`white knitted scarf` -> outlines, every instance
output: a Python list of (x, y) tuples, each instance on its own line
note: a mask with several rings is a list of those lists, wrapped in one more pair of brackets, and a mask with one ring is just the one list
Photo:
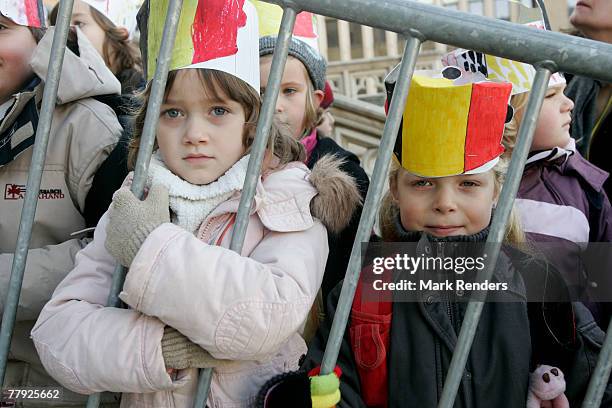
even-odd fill
[(249, 155), (244, 156), (229, 169), (226, 173), (210, 184), (204, 185), (194, 185), (174, 174), (166, 167), (157, 151), (152, 156), (148, 174), (147, 184), (148, 188), (153, 184), (160, 184), (166, 187), (169, 193), (169, 204), (173, 214), (172, 222), (191, 232), (196, 233), (200, 225), (209, 214), (221, 203), (227, 200), (237, 191), (242, 190), (247, 170)]

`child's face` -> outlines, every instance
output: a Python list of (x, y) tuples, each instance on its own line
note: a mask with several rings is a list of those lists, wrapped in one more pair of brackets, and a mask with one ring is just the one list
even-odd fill
[(105, 38), (105, 31), (97, 24), (92, 15), (90, 6), (86, 3), (80, 0), (75, 0), (74, 3), (70, 24), (74, 26), (78, 26), (101, 56), (103, 56), (103, 46)]
[(161, 107), (157, 135), (157, 141), (161, 155), (166, 165), (174, 174), (195, 185), (204, 185), (215, 181), (237, 162), (244, 154), (246, 150), (243, 144), (243, 134), (245, 122), (245, 111), (238, 102), (226, 98), (222, 100), (214, 100), (208, 97), (196, 70), (192, 69), (179, 70), (167, 98)]
[[(300, 139), (305, 131), (305, 113), (307, 98), (307, 93), (311, 91), (308, 85), (310, 80), (307, 70), (299, 60), (289, 55), (285, 68), (276, 107), (276, 113), (284, 123), (288, 124), (295, 139)], [(260, 76), (261, 90), (262, 98), (266, 88), (271, 68), (272, 59), (272, 55), (268, 55), (260, 58)], [(314, 91), (313, 100), (317, 108), (323, 98), (323, 91)]]
[(400, 169), (395, 180), (391, 181), (390, 188), (394, 199), (399, 205), (401, 222), (404, 228), (409, 231), (423, 231), (433, 236), (440, 237), (476, 234), (488, 226), (491, 218), (492, 209), (497, 200), (498, 195), (495, 186), (494, 174), (492, 170), (482, 174), (453, 176), (436, 178), (424, 178)]
[(565, 85), (561, 84), (548, 88), (540, 113), (536, 126), (531, 147), (531, 151), (545, 150), (557, 147), (565, 147), (571, 138), (569, 132), (571, 120), (571, 112), (574, 105), (571, 99), (565, 96), (563, 92)]
[(37, 45), (33, 36), (27, 27), (15, 24), (12, 20), (0, 15), (0, 103), (6, 102), (13, 94), (17, 93), (27, 80), (32, 76), (33, 72), (29, 64), (32, 55)]

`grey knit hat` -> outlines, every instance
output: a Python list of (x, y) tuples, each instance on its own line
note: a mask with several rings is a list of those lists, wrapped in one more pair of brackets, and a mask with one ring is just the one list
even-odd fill
[[(313, 83), (315, 89), (323, 91), (325, 88), (325, 83), (327, 63), (323, 57), (313, 48), (304, 42), (293, 37), (290, 42), (288, 54), (296, 58), (303, 63)], [(260, 57), (267, 55), (273, 54), (277, 38), (276, 36), (266, 36), (259, 39), (259, 51)]]

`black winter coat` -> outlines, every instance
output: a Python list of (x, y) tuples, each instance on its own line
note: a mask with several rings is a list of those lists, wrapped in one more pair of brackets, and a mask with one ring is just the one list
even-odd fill
[[(506, 249), (500, 256), (492, 280), (508, 282), (507, 302), (487, 302), (484, 307), (455, 403), (455, 408), (496, 407), (520, 408), (526, 405), (529, 373), (538, 363), (557, 366), (564, 372), (567, 384), (566, 394), (572, 406), (580, 406), (604, 338), (604, 333), (595, 323), (588, 310), (580, 303), (529, 303), (525, 301), (529, 287), (539, 286), (546, 275), (556, 286), (563, 285), (558, 274), (541, 262), (522, 257), (529, 265), (523, 269), (530, 275), (522, 274), (523, 264), (516, 266), (521, 254), (512, 253), (512, 262), (508, 254), (515, 250)], [(467, 304), (463, 302), (449, 302), (427, 296), (423, 302), (394, 302), (389, 348), (387, 352), (388, 388), (389, 408), (412, 407), (435, 407), (439, 401)], [(341, 387), (342, 400), (338, 407), (366, 407), (360, 395), (361, 387), (348, 329), (346, 330), (337, 363), (342, 368)], [(309, 369), (320, 364), (331, 327), (341, 289), (339, 284), (327, 299), (328, 316), (310, 345), (303, 367)], [(608, 385), (601, 407), (612, 407), (612, 386)], [(433, 247), (435, 251), (449, 251), (450, 243), (439, 243)]]

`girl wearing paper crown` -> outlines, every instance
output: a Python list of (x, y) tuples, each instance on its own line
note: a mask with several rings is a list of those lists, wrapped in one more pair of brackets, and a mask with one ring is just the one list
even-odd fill
[[(457, 84), (443, 78), (433, 78), (417, 72), (413, 78), (389, 176), (389, 192), (384, 199), (380, 215), (383, 242), (402, 243), (402, 251), (413, 257), (455, 259), (480, 256), (503, 183), (506, 167), (501, 143), (511, 85), (488, 82)], [(469, 290), (457, 286), (460, 280), (469, 281), (476, 271), (457, 272), (436, 266), (404, 274), (393, 268), (374, 275), (372, 264), (362, 272), (338, 360), (341, 371), (339, 407), (434, 407), (438, 404), (470, 296)], [(575, 310), (567, 300), (567, 289), (559, 275), (541, 261), (529, 257), (521, 249), (524, 239), (516, 218), (512, 215), (507, 228), (502, 251), (490, 282), (508, 285), (489, 295), (489, 301), (485, 304), (454, 407), (525, 407), (528, 396), (529, 373), (541, 362), (561, 368), (567, 382), (565, 394), (574, 407), (583, 398), (595, 357), (604, 335), (590, 320), (588, 310), (578, 303)], [(340, 284), (327, 299), (329, 315), (311, 344), (303, 368), (310, 369), (321, 363), (340, 293)], [(374, 280), (387, 283), (400, 282), (411, 275), (417, 289), (412, 292), (375, 290)], [(453, 283), (449, 288), (420, 288), (419, 284), (433, 278)], [(390, 97), (398, 73), (396, 68), (386, 80)], [(603, 404), (612, 403), (612, 387), (608, 388)]]
[[(349, 176), (353, 177), (357, 182), (362, 200), (365, 199), (369, 185), (369, 180), (356, 155), (342, 148), (328, 135), (323, 134), (316, 129), (323, 119), (324, 110), (320, 106), (325, 97), (326, 62), (318, 52), (312, 14), (308, 13), (299, 13), (294, 31), (289, 47), (289, 54), (281, 82), (281, 86), (276, 106), (276, 116), (290, 127), (293, 137), (305, 146), (307, 156), (305, 162), (310, 169), (323, 157), (330, 154), (342, 159), (341, 169)], [(361, 214), (361, 205), (353, 214), (350, 223), (347, 227), (329, 235), (328, 240), (330, 251), (322, 287), (322, 293), (324, 298), (344, 276), (349, 260), (353, 242)], [(266, 90), (282, 12), (280, 7), (257, 1), (256, 3), (261, 17), (259, 50), (260, 54), (261, 86), (262, 92)]]
[[(325, 228), (343, 228), (360, 199), (354, 181), (339, 170), (337, 159), (324, 158), (310, 172), (303, 163), (304, 148), (275, 124), (272, 129), (248, 224), (246, 239), (240, 254), (229, 249), (260, 108), (257, 42), (257, 17), (250, 1), (202, 0), (184, 2), (157, 130), (155, 151), (150, 164), (145, 201), (138, 200), (126, 186), (118, 191), (109, 210), (97, 226), (92, 244), (80, 253), (75, 267), (48, 303), (32, 334), (44, 365), (58, 381), (74, 391), (87, 394), (107, 390), (123, 392), (122, 405), (133, 407), (192, 407), (200, 368), (210, 367), (214, 369), (208, 407), (252, 407), (259, 387), (274, 375), (296, 368), (306, 348), (301, 331), (320, 285), (328, 252)], [(146, 2), (141, 13), (141, 38), (147, 42), (148, 76), (152, 78), (168, 2)], [(116, 261), (129, 268), (120, 297), (130, 309), (104, 308)], [(150, 91), (147, 87), (143, 109), (136, 119), (136, 136), (131, 148), (130, 163), (136, 156)], [(346, 196), (343, 207), (334, 203)]]
[[(75, 0), (72, 12), (71, 24), (80, 28), (103, 58), (109, 68), (121, 82), (123, 94), (130, 94), (140, 90), (144, 87), (145, 83), (142, 70), (140, 53), (137, 48), (130, 40), (136, 29), (136, 14), (142, 2), (141, 0)], [(55, 25), (59, 6), (59, 2), (52, 10), (49, 17), (51, 25)]]
[[(73, 267), (75, 254), (90, 241), (81, 231), (90, 223), (96, 224), (99, 218), (92, 203), (105, 202), (108, 208), (113, 194), (104, 194), (112, 180), (104, 170), (108, 156), (118, 142), (122, 130), (112, 109), (93, 98), (119, 93), (121, 86), (80, 31), (70, 33), (61, 72), (56, 106), (53, 112), (45, 163), (43, 169), (39, 197), (10, 354), (3, 386), (50, 386), (56, 383), (46, 374), (37, 357), (29, 333), (44, 304), (49, 300), (57, 285)], [(6, 299), (15, 246), (39, 117), (54, 30), (42, 28), (35, 1), (0, 0), (0, 184), (3, 190), (0, 201), (0, 298)], [(65, 390), (61, 406), (84, 406), (84, 397)]]
[[(517, 196), (516, 203), (524, 230), (540, 251), (548, 256), (550, 260), (562, 274), (576, 295), (587, 290), (585, 301), (601, 327), (606, 328), (612, 314), (612, 308), (605, 301), (612, 300), (612, 277), (608, 267), (599, 266), (586, 272), (581, 256), (593, 258), (599, 246), (592, 245), (586, 250), (587, 242), (612, 242), (612, 208), (603, 186), (609, 174), (585, 160), (576, 149), (574, 140), (570, 136), (571, 113), (574, 103), (564, 95), (565, 81), (561, 74), (556, 73), (551, 78), (537, 122), (529, 155)], [(503, 140), (508, 157), (513, 150), (520, 125), (524, 116), (532, 82), (535, 76), (535, 70), (531, 65), (466, 50), (458, 50), (444, 56), (443, 61), (445, 65), (459, 67), (465, 73), (465, 67), (470, 66), (469, 74), (484, 73), (488, 79), (510, 82), (513, 89), (511, 101), (515, 113), (514, 117), (506, 127)], [(541, 22), (530, 25), (543, 29)], [(608, 254), (607, 266), (612, 264)]]

